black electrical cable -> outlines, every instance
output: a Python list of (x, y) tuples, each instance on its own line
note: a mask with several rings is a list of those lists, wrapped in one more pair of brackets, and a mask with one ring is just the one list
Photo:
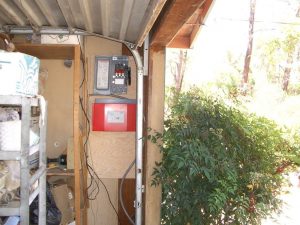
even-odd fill
[[(106, 186), (102, 180), (100, 178), (96, 172), (93, 168), (88, 162), (88, 156), (85, 147), (85, 152), (87, 169), (91, 178), (91, 182), (88, 188), (89, 189), (92, 185), (93, 184), (92, 181), (96, 183), (96, 189), (95, 189), (93, 189), (90, 193), (90, 195), (94, 193), (95, 190), (96, 190), (96, 194), (94, 194), (94, 197), (89, 196), (89, 195), (87, 196), (89, 200), (96, 200), (96, 198), (99, 192), (100, 192), (100, 188), (98, 182), (100, 182), (103, 186), (105, 190), (108, 197), (109, 202), (113, 209), (118, 219), (118, 223), (120, 224), (120, 220), (119, 215), (115, 207), (112, 202), (110, 195)], [(89, 125), (90, 123), (90, 121), (86, 112), (83, 107), (82, 100), (80, 97), (80, 104), (84, 114), (88, 122)], [(85, 144), (85, 146), (88, 142), (88, 139), (87, 137)], [(88, 129), (88, 136), (90, 132), (90, 129)], [(95, 175), (96, 177), (98, 179), (95, 179)]]
[[(90, 176), (90, 182), (87, 188), (87, 198), (90, 200), (95, 200), (97, 196), (100, 191), (99, 185), (95, 178), (93, 174), (94, 172), (94, 170), (90, 164), (89, 165), (88, 158), (87, 149), (86, 144), (88, 143), (90, 132), (90, 121), (86, 112), (83, 106), (82, 99), (81, 97), (80, 100), (80, 105), (86, 119), (87, 123), (88, 130), (86, 139), (84, 145), (85, 162), (87, 167), (87, 170)], [(90, 192), (89, 191), (92, 186), (93, 186), (94, 182), (96, 183), (96, 187)], [(81, 163), (83, 167), (82, 160), (81, 162)], [(96, 194), (93, 193), (96, 191)], [(94, 194), (94, 197), (90, 197), (93, 196)]]
[[(115, 213), (117, 217), (118, 221), (119, 225), (120, 224), (120, 220), (119, 215), (115, 207), (112, 202), (110, 195), (106, 186), (102, 180), (100, 178), (94, 169), (89, 163), (88, 158), (87, 148), (87, 144), (89, 140), (90, 132), (90, 120), (85, 109), (84, 108), (82, 100), (82, 97), (79, 98), (80, 102), (80, 105), (87, 123), (88, 130), (87, 132), (87, 136), (84, 145), (85, 162), (87, 167), (87, 170), (90, 176), (91, 181), (87, 188), (87, 198), (90, 200), (96, 200), (98, 193), (99, 195), (100, 189), (99, 182), (102, 184), (106, 192), (109, 202)], [(82, 58), (82, 60), (84, 71), (84, 76), (82, 81), (80, 85), (80, 90), (86, 81), (85, 66), (85, 62)], [(96, 187), (90, 191), (89, 191), (93, 185), (94, 184), (96, 184)], [(80, 50), (82, 55), (83, 55), (82, 50), (80, 44)], [(81, 163), (82, 165), (82, 160)]]
[[(96, 200), (98, 193), (99, 195), (100, 189), (99, 182), (102, 184), (106, 192), (109, 202), (115, 213), (117, 217), (119, 225), (120, 223), (121, 225), (119, 215), (115, 207), (112, 202), (109, 192), (106, 185), (105, 184), (100, 178), (94, 169), (92, 165), (88, 162), (87, 143), (89, 142), (90, 130), (90, 120), (85, 109), (84, 108), (82, 100), (82, 97), (79, 98), (80, 102), (80, 105), (87, 123), (88, 130), (87, 131), (87, 136), (84, 145), (84, 149), (85, 161), (87, 168), (87, 170), (89, 174), (91, 179), (90, 183), (87, 188), (87, 198), (90, 200)], [(82, 81), (80, 85), (80, 90), (86, 81), (86, 77), (85, 68), (86, 68), (85, 61), (83, 57), (83, 53), (79, 38), (77, 37), (80, 46), (82, 65), (83, 63), (83, 70), (84, 72)], [(133, 161), (133, 164), (128, 168), (128, 172), (126, 171), (123, 177), (123, 182), (128, 173), (132, 167), (134, 163)], [(121, 96), (115, 95), (111, 95), (111, 97), (127, 99), (127, 98)], [(124, 212), (128, 214), (125, 208), (123, 202), (123, 198), (122, 201), (121, 205), (124, 211)], [(89, 191), (95, 182), (96, 186), (96, 187), (89, 192)], [(88, 95), (88, 90), (87, 92), (87, 97)], [(82, 160), (81, 163), (82, 165)]]
[(111, 198), (107, 188), (103, 181), (99, 178), (97, 174), (96, 175), (97, 177), (103, 186), (107, 194), (108, 198), (109, 201), (114, 211), (117, 216), (119, 224), (120, 224), (120, 220), (119, 215), (111, 200)]
[(109, 96), (114, 98), (123, 99), (129, 100), (129, 98), (118, 95), (114, 94), (110, 94)]
[[(94, 172), (93, 168), (91, 166), (88, 161), (88, 157), (86, 144), (88, 143), (90, 132), (90, 121), (86, 112), (83, 105), (82, 101), (82, 97), (80, 97), (80, 105), (86, 119), (87, 123), (87, 129), (88, 127), (87, 136), (84, 145), (85, 162), (87, 167), (87, 170), (90, 176), (90, 182), (88, 186), (87, 187), (87, 198), (90, 200), (96, 200), (96, 198), (98, 194), (100, 191), (99, 183), (98, 183), (93, 174)], [(85, 65), (85, 61), (83, 57), (83, 53), (79, 38), (77, 37), (80, 48), (82, 64), (83, 64), (83, 79), (80, 85), (80, 90), (86, 80)], [(95, 182), (96, 186), (96, 187), (89, 192), (89, 191)], [(81, 159), (81, 164), (83, 168), (83, 163)], [(96, 190), (96, 194), (93, 193), (95, 193)], [(94, 197), (90, 197), (93, 196), (94, 195)]]
[(84, 55), (82, 49), (82, 48), (79, 37), (78, 36), (77, 34), (77, 39), (80, 47), (81, 57), (80, 57), (82, 61), (83, 65), (83, 69), (84, 73), (83, 80), (81, 81), (80, 88), (81, 89), (84, 83), (86, 78), (85, 75), (85, 61), (83, 57), (84, 57)]

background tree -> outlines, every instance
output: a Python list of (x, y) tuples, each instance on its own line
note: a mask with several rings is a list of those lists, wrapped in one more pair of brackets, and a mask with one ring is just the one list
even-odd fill
[(164, 133), (155, 133), (149, 137), (153, 142), (158, 143), (163, 156), (162, 161), (158, 162), (153, 174), (154, 178), (153, 185), (161, 184), (163, 192), (162, 207), (162, 224), (170, 225), (177, 224), (188, 225), (222, 225), (243, 224), (260, 225), (262, 219), (273, 212), (277, 212), (280, 206), (281, 201), (279, 197), (285, 179), (280, 173), (286, 169), (286, 165), (290, 165), (290, 158), (299, 154), (298, 150), (284, 138), (284, 134), (273, 121), (244, 112), (235, 107), (230, 107), (218, 99), (206, 95), (200, 90), (194, 89), (187, 92), (182, 92), (174, 96), (171, 107), (171, 111), (165, 121), (165, 128)]
[(274, 38), (265, 43), (261, 53), (263, 66), (267, 73), (269, 80), (280, 85), (283, 91), (289, 92), (291, 73), (294, 72), (299, 76), (300, 48), (300, 31), (292, 29), (282, 31), (283, 36)]
[(250, 67), (251, 60), (252, 54), (253, 42), (254, 24), (255, 20), (255, 16), (256, 0), (250, 0), (250, 10), (249, 25), (249, 29), (248, 44), (246, 53), (244, 61), (244, 65), (242, 83), (242, 89), (244, 93), (246, 93), (248, 88), (248, 83)]
[(185, 73), (187, 60), (187, 50), (185, 49), (179, 49), (178, 51), (174, 52), (174, 56), (171, 58), (170, 63), (170, 68), (174, 83), (174, 85), (176, 92), (180, 92), (181, 91)]

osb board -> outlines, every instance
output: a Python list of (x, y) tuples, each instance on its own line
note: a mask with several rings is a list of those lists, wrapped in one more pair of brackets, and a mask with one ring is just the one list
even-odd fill
[[(130, 164), (134, 160), (135, 156), (135, 132), (91, 132), (90, 137), (90, 149), (91, 151), (90, 160), (92, 160), (94, 167), (99, 177), (104, 178), (121, 178)], [(134, 178), (134, 166), (128, 175), (127, 178)]]
[[(100, 178), (121, 178), (132, 161), (135, 157), (135, 132), (105, 132), (95, 131), (90, 133), (89, 142), (89, 146), (92, 156), (90, 159), (92, 159), (94, 163), (94, 167)], [(85, 51), (88, 58), (88, 89), (90, 94), (93, 94), (94, 76), (94, 64), (96, 56), (116, 56), (122, 54), (122, 44), (118, 43), (95, 37), (87, 37), (85, 43)], [(136, 66), (133, 57), (129, 57), (129, 64), (131, 67), (131, 86), (128, 86), (128, 93), (121, 96), (132, 99), (136, 99)], [(92, 122), (92, 105), (95, 101), (95, 98), (112, 98), (108, 96), (90, 96), (89, 101), (88, 114)], [(134, 178), (134, 168), (127, 177), (129, 178)]]
[[(108, 196), (102, 184), (100, 182), (99, 185), (100, 190), (95, 200), (90, 200), (90, 206), (88, 209), (88, 224), (91, 225), (118, 225), (118, 222), (117, 217), (109, 201)], [(116, 179), (102, 179), (103, 182), (106, 186), (108, 190), (111, 201), (117, 211), (118, 209), (118, 180)], [(91, 187), (94, 188), (95, 186)]]
[(41, 68), (48, 70), (48, 75), (46, 80), (45, 91), (43, 95), (48, 102), (48, 114), (47, 137), (46, 141), (47, 145), (47, 156), (51, 158), (56, 157), (63, 153), (67, 147), (67, 139), (73, 135), (73, 65), (70, 69), (64, 66), (63, 60), (41, 60)]

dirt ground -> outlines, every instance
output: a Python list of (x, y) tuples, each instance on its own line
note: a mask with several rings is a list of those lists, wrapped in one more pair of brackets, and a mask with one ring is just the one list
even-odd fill
[(300, 225), (300, 178), (299, 180), (300, 171), (296, 172), (294, 172), (289, 174), (289, 178), (291, 183), (291, 187), (288, 188), (289, 192), (288, 194), (285, 194), (281, 196), (284, 203), (282, 210), (282, 213), (281, 213), (277, 215), (273, 215), (273, 217), (263, 221), (262, 225)]

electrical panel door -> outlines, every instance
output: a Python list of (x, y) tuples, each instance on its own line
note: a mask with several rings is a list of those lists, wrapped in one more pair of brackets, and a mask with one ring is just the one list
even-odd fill
[(94, 90), (94, 94), (105, 95), (122, 94), (126, 94), (128, 85), (131, 85), (131, 71), (128, 65), (128, 56), (114, 56), (112, 57), (95, 57), (95, 73)]

